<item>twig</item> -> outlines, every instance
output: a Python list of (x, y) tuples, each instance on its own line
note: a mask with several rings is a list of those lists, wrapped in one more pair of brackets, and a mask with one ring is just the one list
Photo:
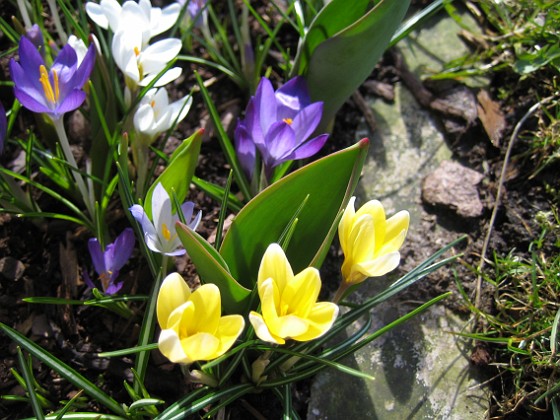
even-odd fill
[(514, 142), (526, 120), (534, 114), (540, 107), (554, 98), (554, 96), (550, 96), (533, 105), (517, 123), (511, 136), (506, 151), (499, 179), (495, 202), (482, 248), (480, 261), (478, 265), (478, 272), (476, 281), (475, 300), (475, 308), (480, 309), (481, 290), (482, 280), (481, 274), (486, 258), (486, 254), (490, 240), (491, 235), (500, 203), (504, 183), (506, 175), (506, 170), (510, 157)]

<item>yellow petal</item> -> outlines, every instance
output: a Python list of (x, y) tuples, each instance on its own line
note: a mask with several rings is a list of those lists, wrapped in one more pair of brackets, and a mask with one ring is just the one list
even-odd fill
[(284, 292), (280, 298), (282, 307), (286, 306), (288, 308), (286, 311), (282, 310), (282, 315), (289, 313), (305, 318), (307, 317), (311, 309), (316, 302), (320, 292), (321, 286), (321, 281), (319, 272), (316, 268), (309, 267), (304, 270), (295, 276), (293, 280), (286, 286)]
[(281, 314), (279, 313), (280, 309), (280, 299), (276, 284), (273, 280), (269, 278), (263, 282), (259, 288), (259, 295), (261, 303), (261, 310), (264, 320), (271, 331), (278, 327), (278, 318)]
[(190, 300), (194, 305), (196, 309), (196, 314), (194, 318), (190, 320), (191, 324), (187, 327), (190, 335), (196, 332), (207, 332), (211, 334), (215, 333), (218, 327), (221, 314), (221, 298), (219, 288), (214, 284), (205, 284), (196, 289), (191, 295)]
[(400, 252), (393, 252), (388, 254), (381, 256), (371, 261), (364, 262), (354, 265), (353, 269), (362, 273), (368, 277), (376, 277), (384, 275), (393, 270), (399, 265), (400, 259)]
[(167, 322), (167, 329), (174, 329), (179, 334), (185, 335), (187, 332), (185, 325), (189, 325), (190, 321), (195, 315), (195, 307), (191, 301), (188, 301), (176, 308), (175, 308), (169, 316)]
[(181, 343), (180, 338), (174, 330), (167, 329), (163, 329), (160, 334), (158, 342), (159, 351), (172, 362), (175, 363), (180, 363), (189, 364), (193, 362), (193, 360), (190, 360), (184, 352)]
[(306, 319), (299, 317), (295, 315), (287, 315), (279, 318), (278, 324), (275, 329), (271, 329), (271, 332), (275, 335), (284, 339), (296, 337), (301, 335), (305, 333), (308, 329), (308, 324)]
[(195, 334), (192, 336), (181, 339), (183, 350), (189, 359), (193, 361), (204, 360), (211, 360), (219, 356), (217, 351), (220, 345), (219, 339), (213, 335), (205, 332), (201, 332)]
[(338, 229), (339, 239), (340, 244), (344, 254), (346, 255), (349, 245), (348, 240), (353, 223), (355, 214), (355, 209), (354, 205), (356, 197), (351, 197), (339, 223)]
[(171, 273), (163, 280), (157, 299), (157, 316), (158, 322), (162, 329), (166, 329), (168, 327), (167, 323), (169, 317), (173, 310), (186, 302), (189, 298), (191, 293), (187, 284), (181, 276), (177, 273)]
[(351, 244), (351, 249), (350, 258), (354, 264), (362, 261), (366, 261), (373, 258), (376, 244), (375, 237), (375, 228), (374, 221), (371, 215), (367, 214), (363, 214), (357, 219), (352, 229), (349, 240)]
[(358, 217), (367, 214), (371, 216), (373, 221), (374, 231), (374, 236), (373, 240), (375, 245), (374, 248), (376, 253), (385, 241), (386, 229), (386, 218), (384, 208), (382, 204), (377, 200), (371, 200), (366, 203), (357, 211), (356, 216)]
[[(409, 211), (403, 210), (394, 215), (387, 220), (386, 231), (386, 241), (389, 241), (398, 236), (400, 237), (404, 230), (404, 237), (402, 238), (403, 242), (409, 227), (410, 218)], [(397, 245), (397, 250), (403, 244), (401, 243)]]
[(220, 341), (219, 349), (217, 349), (218, 356), (220, 356), (229, 350), (233, 345), (243, 330), (245, 325), (245, 319), (240, 315), (231, 315), (227, 316), (221, 317), (219, 326), (217, 332), (217, 336)]
[(332, 326), (339, 312), (339, 308), (336, 304), (329, 302), (319, 302), (313, 307), (307, 319), (308, 323), (308, 330), (301, 335), (292, 337), (294, 340), (301, 341), (308, 341), (319, 337), (326, 333)]
[(258, 277), (258, 282), (259, 284), (267, 279), (272, 278), (281, 294), (287, 282), (293, 278), (293, 271), (281, 247), (277, 244), (274, 243), (269, 245), (263, 256), (259, 270)]
[(258, 313), (252, 310), (249, 315), (249, 320), (254, 330), (257, 337), (263, 341), (272, 343), (277, 344), (283, 344), (286, 342), (282, 338), (273, 336), (269, 330), (262, 316)]
[(407, 231), (403, 230), (383, 244), (382, 248), (379, 251), (379, 256), (389, 253), (398, 251), (401, 247), (406, 237)]

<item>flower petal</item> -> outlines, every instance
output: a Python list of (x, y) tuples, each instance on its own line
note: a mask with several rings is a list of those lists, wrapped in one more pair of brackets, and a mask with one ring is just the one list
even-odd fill
[(295, 160), (304, 159), (312, 156), (318, 153), (324, 145), (328, 139), (329, 134), (322, 134), (306, 142), (294, 150), (287, 156), (287, 160)]
[(132, 228), (125, 228), (122, 233), (118, 236), (114, 242), (114, 255), (112, 259), (112, 271), (120, 270), (128, 261), (133, 251), (135, 243), (135, 237), (134, 232)]
[(92, 261), (95, 271), (99, 274), (106, 273), (108, 269), (105, 263), (105, 258), (104, 253), (101, 248), (101, 246), (97, 238), (90, 238), (88, 241), (88, 248)]
[(194, 361), (203, 360), (205, 361), (214, 359), (219, 356), (218, 351), (220, 347), (220, 342), (218, 338), (210, 333), (200, 332), (192, 336), (190, 336), (181, 339), (181, 344), (185, 353), (190, 360)]
[(195, 319), (193, 319), (188, 327), (189, 335), (194, 332), (207, 332), (211, 334), (215, 334), (219, 325), (221, 314), (221, 298), (219, 288), (214, 284), (208, 283), (210, 284), (205, 284), (196, 289), (191, 295), (190, 300), (194, 304), (196, 311)]
[(271, 334), (266, 323), (261, 315), (254, 311), (249, 312), (249, 320), (254, 330), (257, 337), (263, 341), (272, 343), (277, 344), (285, 344), (285, 340), (279, 337), (276, 337)]
[(161, 353), (171, 361), (171, 362), (176, 363), (190, 364), (195, 361), (191, 359), (185, 354), (179, 335), (174, 330), (170, 329), (163, 329), (160, 334), (158, 341), (158, 347)]
[(353, 269), (369, 277), (375, 277), (382, 276), (388, 273), (393, 270), (399, 265), (400, 261), (400, 253), (397, 251), (378, 257), (373, 260), (360, 262), (354, 265)]
[(157, 317), (159, 325), (163, 329), (169, 328), (168, 320), (172, 312), (189, 300), (191, 293), (187, 284), (181, 276), (177, 273), (170, 273), (163, 281), (157, 297)]
[(292, 128), (294, 130), (298, 145), (300, 145), (311, 136), (319, 124), (320, 123), (323, 111), (323, 102), (315, 102), (300, 110), (293, 119)]
[(300, 76), (296, 76), (287, 82), (277, 90), (275, 94), (278, 106), (278, 113), (277, 117), (280, 121), (285, 118), (294, 118), (299, 111), (309, 105), (310, 99), (306, 83), (304, 78)]
[(220, 344), (217, 350), (217, 357), (219, 357), (230, 349), (242, 332), (245, 326), (245, 321), (242, 315), (230, 315), (221, 317), (216, 335), (220, 339)]
[(278, 244), (274, 243), (269, 245), (262, 258), (258, 274), (258, 287), (261, 287), (261, 283), (272, 277), (277, 286), (280, 294), (282, 294), (286, 284), (292, 280), (294, 276), (292, 269), (281, 247)]
[(307, 341), (315, 339), (326, 333), (332, 326), (338, 314), (339, 310), (338, 306), (336, 304), (329, 302), (320, 302), (314, 305), (307, 318), (308, 328), (306, 332), (298, 336), (291, 337), (295, 340), (300, 341)]

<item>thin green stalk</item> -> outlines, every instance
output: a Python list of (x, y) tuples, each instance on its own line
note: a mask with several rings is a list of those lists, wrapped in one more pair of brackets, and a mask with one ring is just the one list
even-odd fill
[[(138, 346), (146, 346), (152, 341), (155, 328), (157, 297), (161, 284), (167, 272), (167, 267), (168, 257), (164, 254), (162, 257), (160, 272), (153, 284), (152, 288), (144, 316), (138, 342)], [(135, 376), (134, 386), (134, 390), (139, 393), (145, 378), (149, 356), (149, 351), (143, 351), (138, 354), (135, 363), (135, 369), (137, 373), (137, 379)]]
[(90, 200), (90, 196), (87, 188), (81, 175), (78, 171), (78, 166), (70, 148), (69, 142), (67, 137), (62, 118), (57, 119), (53, 119), (53, 123), (60, 141), (60, 145), (62, 149), (66, 159), (72, 168), (71, 171), (78, 188), (91, 218), (94, 216), (94, 205)]

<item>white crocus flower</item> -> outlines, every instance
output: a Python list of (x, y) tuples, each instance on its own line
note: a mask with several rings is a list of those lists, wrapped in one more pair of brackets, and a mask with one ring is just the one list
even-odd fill
[[(120, 69), (125, 75), (127, 86), (134, 91), (137, 86), (146, 86), (166, 67), (168, 63), (178, 55), (182, 46), (180, 39), (172, 38), (163, 39), (143, 49), (141, 29), (131, 27), (131, 28), (117, 32), (113, 38), (112, 47), (112, 51), (115, 62)], [(178, 66), (170, 69), (162, 75), (154, 85), (156, 87), (162, 86), (174, 80), (180, 76), (182, 70)]]
[(168, 130), (174, 124), (184, 119), (190, 109), (192, 102), (192, 97), (188, 95), (170, 104), (167, 90), (163, 88), (157, 89), (150, 89), (142, 99), (134, 116), (133, 122), (137, 131), (147, 138), (150, 143), (160, 134)]
[(162, 9), (158, 7), (152, 7), (150, 0), (141, 0), (137, 3), (131, 0), (127, 1), (121, 6), (117, 0), (101, 0), (99, 4), (91, 2), (86, 3), (86, 11), (89, 17), (99, 26), (104, 29), (110, 29), (114, 33), (133, 27), (140, 28), (143, 33), (143, 46), (147, 45), (148, 41), (154, 36), (162, 33), (172, 27), (177, 20), (180, 13), (181, 7), (178, 3), (174, 3)]
[[(130, 209), (132, 216), (141, 224), (147, 246), (151, 250), (169, 256), (177, 256), (186, 254), (185, 249), (180, 248), (182, 244), (176, 232), (175, 225), (179, 218), (177, 214), (172, 214), (172, 205), (169, 195), (161, 183), (158, 183), (153, 191), (152, 200), (152, 215), (153, 223), (149, 219), (142, 206), (135, 204)], [(201, 219), (202, 213), (199, 211), (197, 215), (193, 217), (194, 203), (189, 201), (184, 203), (180, 208), (190, 229), (195, 230)]]

